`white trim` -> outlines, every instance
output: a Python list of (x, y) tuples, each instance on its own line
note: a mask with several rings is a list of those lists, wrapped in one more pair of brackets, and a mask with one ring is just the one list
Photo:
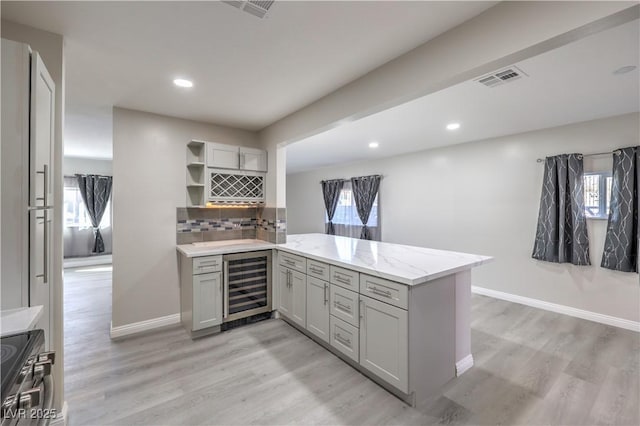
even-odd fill
[(512, 302), (529, 306), (566, 315), (621, 328), (637, 332), (640, 332), (640, 322), (638, 322), (585, 310), (535, 299), (476, 286), (472, 286), (472, 292), (478, 294)]
[(115, 327), (111, 323), (110, 328), (110, 335), (111, 339), (115, 339), (163, 327), (180, 323), (180, 313), (170, 315), (121, 326)]
[(72, 258), (64, 259), (64, 264), (63, 266), (65, 269), (70, 268), (89, 266), (97, 265), (112, 264), (112, 255), (98, 255), (100, 256), (95, 256), (79, 258)]
[(460, 376), (474, 365), (474, 361), (473, 356), (472, 354), (467, 355), (467, 356), (456, 362), (456, 376)]
[(50, 422), (50, 426), (67, 426), (68, 422), (68, 405), (66, 401), (64, 401), (63, 404), (62, 408), (55, 418), (53, 418)]

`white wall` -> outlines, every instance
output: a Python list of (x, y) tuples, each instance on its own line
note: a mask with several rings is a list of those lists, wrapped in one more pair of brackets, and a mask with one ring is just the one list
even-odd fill
[(176, 208), (186, 206), (186, 144), (193, 139), (257, 147), (257, 135), (251, 132), (137, 111), (114, 108), (113, 119), (113, 172), (114, 176), (113, 195), (113, 257), (112, 326), (116, 327), (179, 313), (179, 279), (177, 267), (176, 238)]
[(98, 159), (65, 156), (63, 159), (63, 172), (64, 176), (72, 176), (77, 173), (80, 174), (97, 174), (101, 175), (112, 176), (113, 171), (112, 160)]
[(65, 86), (64, 40), (61, 35), (56, 34), (8, 21), (2, 19), (1, 26), (1, 37), (31, 45), (29, 46), (40, 54), (55, 84), (55, 133), (53, 159), (53, 174), (55, 187), (53, 193), (55, 206), (53, 220), (52, 277), (50, 281), (53, 287), (52, 308), (54, 317), (52, 327), (53, 347), (56, 352), (56, 363), (54, 367), (54, 374), (57, 378), (56, 383), (54, 406), (60, 411), (62, 407), (64, 386), (63, 375), (64, 371), (63, 304), (63, 277), (62, 273), (63, 255), (62, 194), (63, 189), (62, 172), (63, 138), (64, 132)]
[[(324, 211), (320, 183), (322, 179), (341, 178), (371, 174), (382, 174), (380, 197), (382, 237), (384, 241), (496, 256), (494, 262), (474, 270), (473, 285), (640, 322), (640, 290), (638, 275), (612, 271), (599, 267), (604, 243), (606, 220), (588, 220), (588, 227), (591, 243), (592, 266), (557, 265), (533, 260), (531, 254), (535, 234), (543, 170), (543, 164), (536, 162), (536, 158), (562, 153), (577, 152), (600, 152), (639, 144), (640, 115), (636, 113), (621, 116), (415, 153), (396, 157), (291, 175), (287, 175), (287, 191), (288, 233), (324, 232)], [(585, 171), (611, 170), (611, 157), (585, 158)]]

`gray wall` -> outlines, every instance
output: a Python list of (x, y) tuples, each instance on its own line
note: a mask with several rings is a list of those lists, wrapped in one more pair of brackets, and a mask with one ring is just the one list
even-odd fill
[(186, 144), (193, 139), (257, 147), (258, 143), (257, 135), (251, 132), (137, 111), (114, 108), (113, 117), (113, 164), (114, 182), (112, 199), (114, 206), (113, 237), (113, 283), (112, 326), (115, 327), (179, 313), (179, 279), (177, 267), (176, 240), (176, 209), (186, 205)]
[[(68, 228), (64, 227), (64, 258), (90, 257), (97, 255), (92, 253), (94, 242), (94, 236), (93, 229), (89, 228)], [(112, 160), (108, 159), (96, 159), (77, 157), (63, 157), (63, 172), (64, 176), (72, 176), (77, 173), (80, 174), (96, 174), (109, 176), (113, 176), (112, 164)], [(112, 226), (107, 226), (101, 229), (101, 233), (104, 241), (105, 251), (99, 255), (112, 254)]]
[[(324, 210), (319, 181), (326, 179), (379, 173), (383, 175), (380, 191), (380, 211), (383, 241), (468, 252), (495, 256), (494, 262), (474, 270), (473, 279), (474, 285), (635, 321), (640, 320), (638, 275), (611, 271), (599, 267), (606, 228), (606, 220), (588, 220), (591, 249), (592, 267), (581, 267), (543, 263), (530, 258), (535, 233), (542, 179), (543, 165), (536, 162), (536, 158), (566, 152), (602, 152), (639, 143), (640, 115), (635, 113), (621, 116), (471, 143), (379, 160), (291, 175), (287, 175), (287, 190), (288, 234), (324, 231)], [(585, 157), (585, 171), (602, 171), (611, 169), (611, 157)]]
[(53, 348), (56, 352), (56, 363), (54, 367), (54, 374), (57, 378), (56, 383), (54, 406), (60, 411), (62, 407), (63, 395), (64, 350), (63, 343), (63, 289), (62, 266), (63, 261), (62, 191), (63, 186), (62, 181), (63, 129), (65, 105), (64, 41), (63, 36), (5, 20), (1, 20), (1, 37), (31, 45), (32, 50), (39, 52), (55, 84), (55, 143), (53, 155), (54, 199), (55, 204), (53, 221), (52, 264), (52, 277), (50, 281), (53, 287), (52, 304), (53, 319), (51, 334), (54, 338)]

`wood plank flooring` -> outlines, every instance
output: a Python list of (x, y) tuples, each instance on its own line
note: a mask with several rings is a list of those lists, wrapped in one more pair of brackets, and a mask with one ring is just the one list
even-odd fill
[(409, 407), (281, 320), (269, 320), (194, 341), (178, 326), (114, 342), (109, 339), (111, 303), (111, 273), (108, 267), (65, 270), (65, 399), (69, 403), (69, 425), (249, 425), (315, 424), (348, 425), (391, 424), (396, 425), (463, 424), (476, 425), (640, 425), (640, 334), (482, 296), (473, 296), (472, 315), (472, 349), (476, 365), (462, 376), (449, 383), (428, 407), (420, 410)]

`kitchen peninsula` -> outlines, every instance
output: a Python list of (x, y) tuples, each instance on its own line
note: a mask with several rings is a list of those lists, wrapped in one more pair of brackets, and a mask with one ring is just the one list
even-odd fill
[[(473, 365), (470, 342), (471, 269), (490, 261), (492, 257), (320, 234), (288, 235), (286, 243), (273, 245), (273, 309), (285, 320), (385, 388), (411, 405), (418, 405), (429, 398), (446, 383)], [(191, 245), (178, 245), (178, 250), (191, 267), (182, 272), (182, 287), (197, 272), (196, 265), (204, 265), (211, 274), (215, 271), (228, 274), (226, 265), (216, 257), (233, 252), (240, 245), (221, 242), (202, 243), (196, 249)], [(227, 291), (222, 283), (229, 278), (212, 281), (219, 290), (218, 304), (222, 304)], [(252, 251), (252, 242), (242, 244), (242, 251)], [(265, 244), (254, 242), (256, 250), (265, 250)], [(195, 293), (187, 292), (190, 298)], [(210, 291), (200, 294), (214, 294)]]

